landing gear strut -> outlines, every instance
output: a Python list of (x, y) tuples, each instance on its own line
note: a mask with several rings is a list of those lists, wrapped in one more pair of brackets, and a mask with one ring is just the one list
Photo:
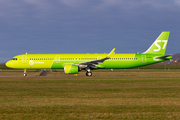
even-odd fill
[(24, 69), (24, 74), (23, 75), (24, 77), (28, 75), (27, 74), (26, 69)]
[(86, 76), (92, 76), (92, 73), (89, 68), (84, 69), (87, 71), (86, 74)]

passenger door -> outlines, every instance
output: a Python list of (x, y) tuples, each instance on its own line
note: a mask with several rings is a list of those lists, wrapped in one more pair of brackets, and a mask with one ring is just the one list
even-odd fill
[(60, 62), (60, 55), (56, 55), (55, 59), (57, 64), (61, 63)]
[(24, 55), (22, 57), (22, 64), (26, 64), (27, 62), (27, 57), (28, 56)]
[(142, 63), (146, 63), (146, 55), (142, 55)]

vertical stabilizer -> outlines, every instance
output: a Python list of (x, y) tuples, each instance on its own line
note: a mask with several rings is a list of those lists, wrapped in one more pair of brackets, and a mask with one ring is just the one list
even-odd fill
[(167, 45), (170, 32), (168, 31), (163, 31), (159, 36), (149, 48), (146, 52), (143, 53), (147, 54), (165, 54), (166, 48)]

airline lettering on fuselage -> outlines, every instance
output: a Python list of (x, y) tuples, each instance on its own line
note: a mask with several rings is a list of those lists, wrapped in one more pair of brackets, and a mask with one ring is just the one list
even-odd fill
[(34, 63), (36, 64), (44, 64), (44, 62), (38, 62), (40, 61), (36, 62)]
[(154, 49), (154, 51), (158, 51), (161, 50), (161, 47), (158, 43), (159, 42), (164, 42), (163, 48), (162, 49), (166, 49), (165, 48), (167, 44), (167, 40), (156, 40), (155, 43), (156, 47), (158, 47), (158, 49)]
[(29, 63), (30, 65), (37, 64), (44, 64), (44, 62), (40, 62), (38, 61), (36, 62), (35, 60), (35, 62), (32, 60), (30, 60)]

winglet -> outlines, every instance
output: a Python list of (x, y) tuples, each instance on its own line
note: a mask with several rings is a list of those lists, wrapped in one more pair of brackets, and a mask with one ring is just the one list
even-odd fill
[(113, 50), (109, 53), (107, 57), (111, 57), (115, 50), (115, 48), (113, 48)]

